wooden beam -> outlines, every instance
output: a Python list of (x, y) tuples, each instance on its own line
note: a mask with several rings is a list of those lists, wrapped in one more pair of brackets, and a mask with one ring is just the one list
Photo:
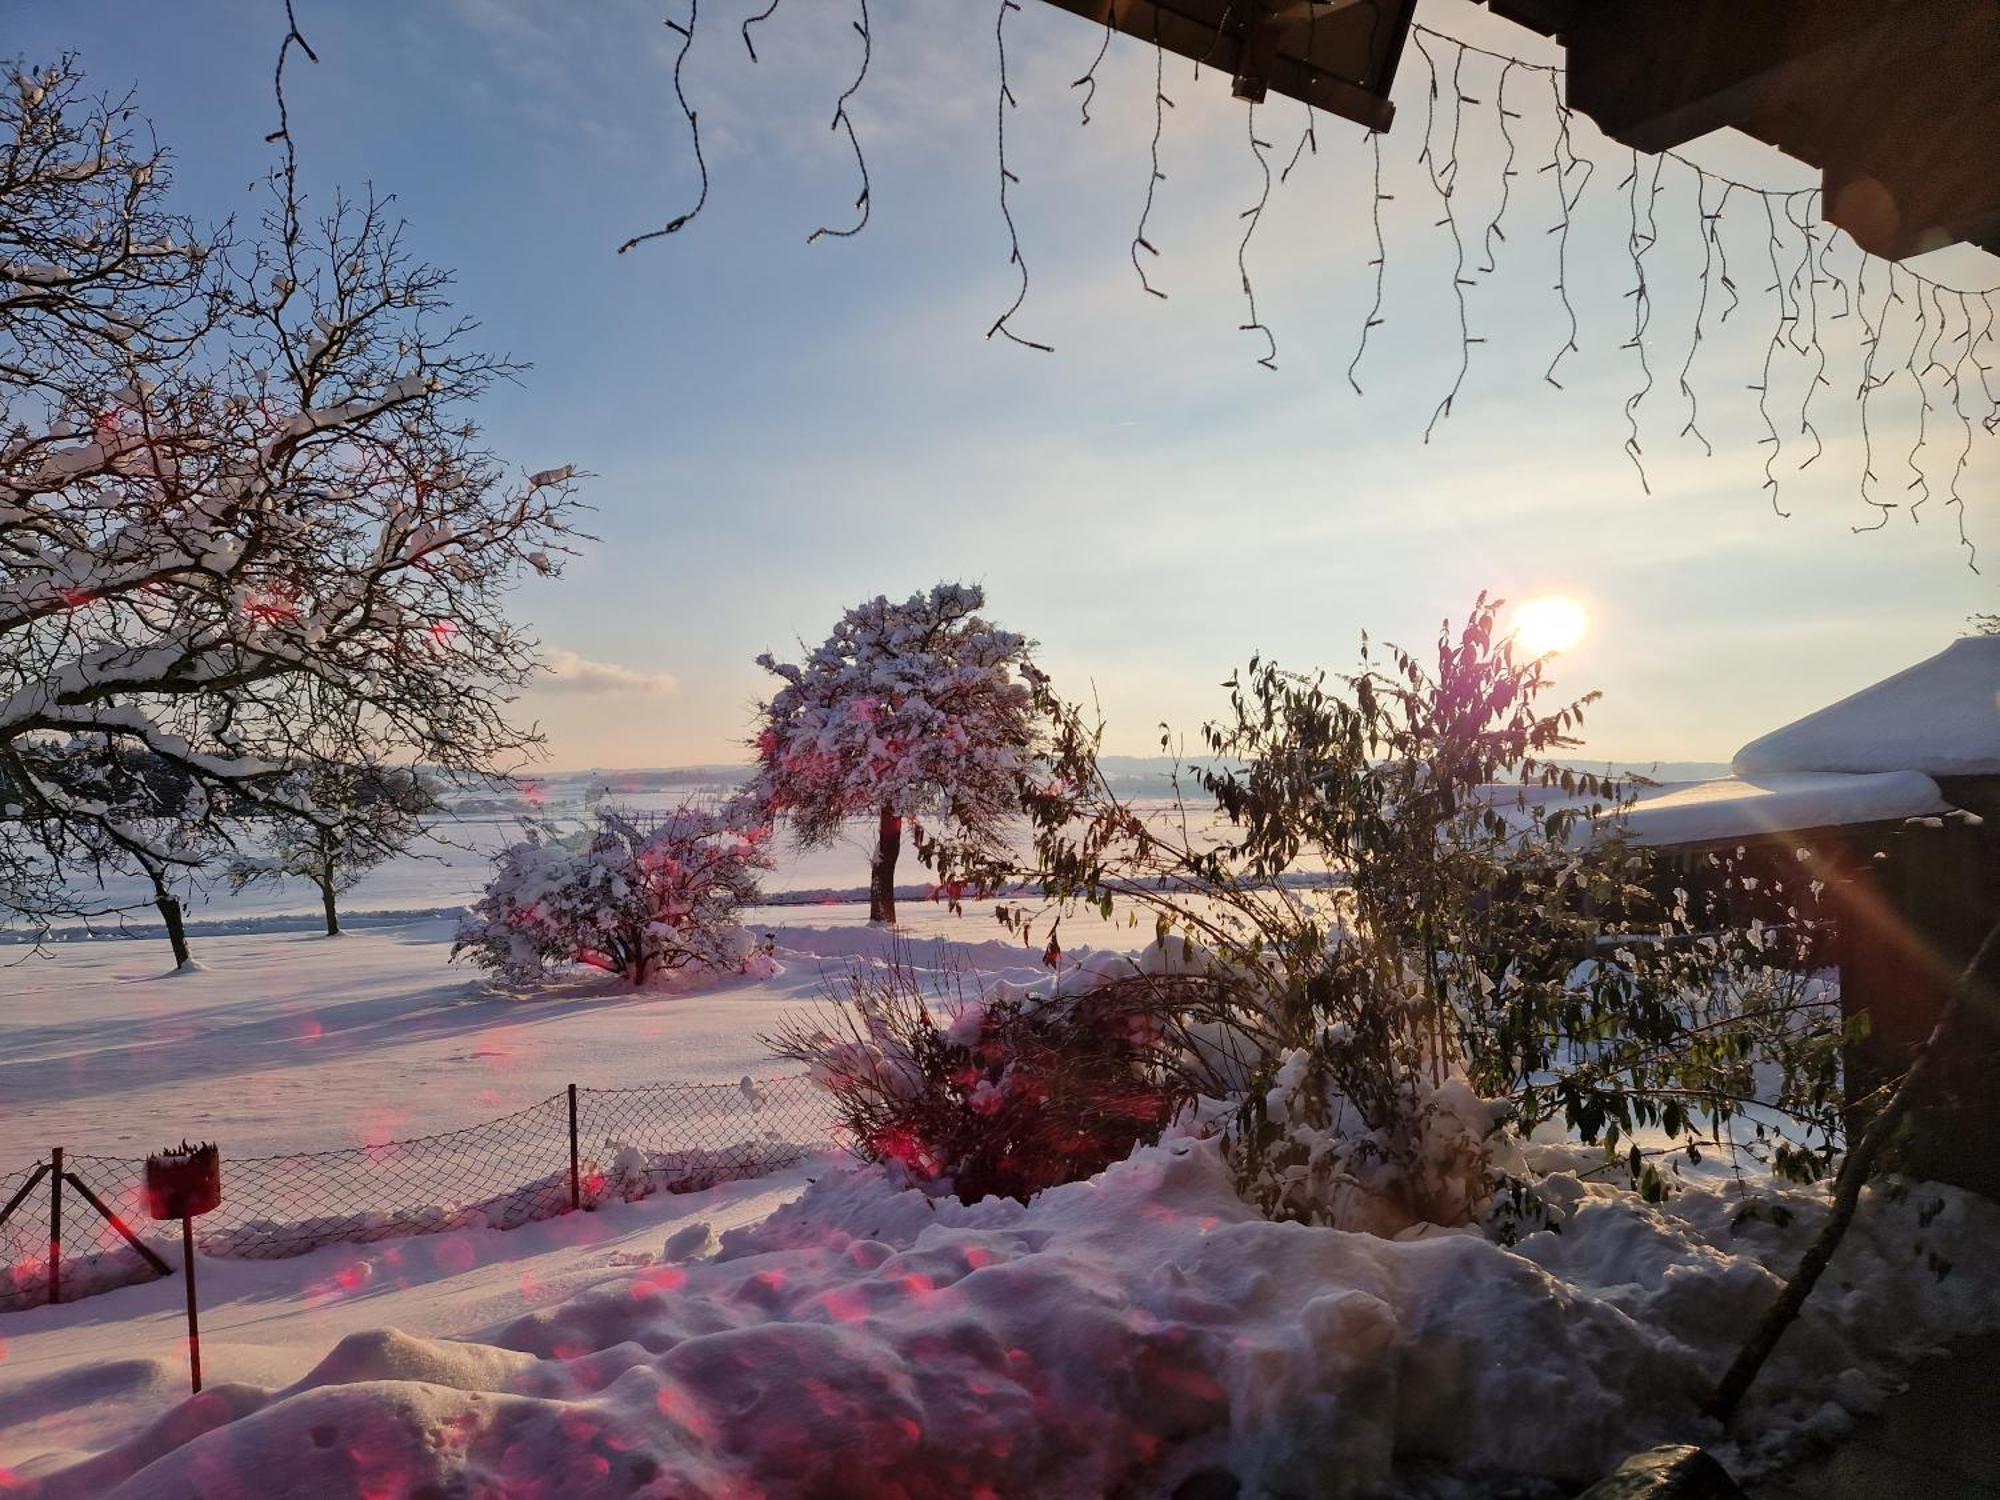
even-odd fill
[(1822, 214), (1873, 253), (1897, 260), (1964, 239), (2000, 252), (2000, 6), (1992, 0), (1638, 0), (1486, 0), (1495, 13), (1561, 41), (1567, 50), (1568, 102), (1615, 140), (1648, 153), (1674, 149), (1719, 128), (1733, 127), (1822, 171)]
[(1238, 97), (1259, 101), (1272, 91), (1375, 130), (1388, 130), (1395, 113), (1388, 96), (1414, 11), (1415, 0), (1046, 0), (1050, 4), (1228, 74)]

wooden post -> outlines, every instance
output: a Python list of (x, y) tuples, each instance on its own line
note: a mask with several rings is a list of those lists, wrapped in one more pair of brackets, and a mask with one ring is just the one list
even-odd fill
[(51, 1174), (48, 1263), (48, 1299), (50, 1306), (60, 1302), (61, 1220), (64, 1149), (59, 1146), (51, 1149)]
[(51, 1171), (50, 1163), (39, 1163), (34, 1171), (15, 1193), (5, 1206), (0, 1208), (0, 1226), (4, 1224), (40, 1183), (43, 1177)]
[(192, 1392), (199, 1394), (202, 1384), (197, 1308), (195, 1250), (192, 1232), (192, 1217), (183, 1215), (184, 1270)]
[(567, 1087), (570, 1179), (573, 1211), (581, 1210), (582, 1206), (578, 1127), (578, 1087), (572, 1083)]
[(170, 1273), (167, 1264), (116, 1215), (97, 1196), (83, 1179), (73, 1172), (64, 1172), (64, 1179), (104, 1221), (122, 1237), (144, 1259), (162, 1276)]

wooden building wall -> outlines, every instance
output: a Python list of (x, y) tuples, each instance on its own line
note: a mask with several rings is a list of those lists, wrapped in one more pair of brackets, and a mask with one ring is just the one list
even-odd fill
[[(1845, 1066), (1853, 1127), (1870, 1115), (1868, 1092), (1894, 1082), (1907, 1067), (1910, 1051), (1930, 1034), (1949, 989), (2000, 912), (2000, 839), (1991, 820), (1982, 828), (1948, 820), (1942, 829), (1911, 825), (1880, 841), (1880, 851), (1858, 862), (1831, 893), (1844, 1014), (1866, 1019), (1867, 1034), (1849, 1048)], [(1973, 994), (1968, 1024), (1940, 1060), (1936, 1084), (1918, 1104), (1909, 1137), (1898, 1149), (1899, 1168), (2000, 1197), (2000, 992), (1986, 989)]]

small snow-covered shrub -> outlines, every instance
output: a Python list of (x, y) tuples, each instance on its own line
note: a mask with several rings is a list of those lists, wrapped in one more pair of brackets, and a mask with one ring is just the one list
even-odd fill
[(641, 819), (610, 810), (598, 812), (596, 829), (565, 839), (531, 828), (524, 839), (500, 852), (492, 881), (461, 923), (452, 954), (467, 952), (479, 965), (513, 980), (536, 979), (551, 965), (584, 964), (609, 970), (638, 985), (659, 973), (691, 965), (726, 971), (741, 967), (755, 945), (735, 920), (739, 907), (757, 896), (755, 872), (770, 867), (763, 831), (739, 831), (712, 813), (685, 806), (657, 818)]
[(930, 994), (901, 954), (885, 968), (856, 968), (821, 1014), (790, 1021), (766, 1042), (778, 1056), (806, 1064), (816, 1082), (832, 1093), (838, 1114), (864, 1159), (895, 1165), (928, 1191), (954, 1194), (967, 1203), (997, 1195), (1024, 1201), (1044, 1188), (1089, 1176), (1158, 1137), (1205, 1081), (1186, 1036), (1210, 987), (1199, 977), (1141, 973), (1069, 975), (1026, 990), (1002, 985), (977, 996)]

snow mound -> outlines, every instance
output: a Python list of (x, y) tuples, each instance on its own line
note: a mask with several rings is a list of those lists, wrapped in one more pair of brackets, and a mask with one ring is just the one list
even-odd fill
[(2000, 774), (2000, 636), (1977, 636), (1956, 640), (1944, 651), (1745, 745), (1732, 761), (1738, 775), (1799, 771), (1867, 772), (1913, 770), (1946, 777)]
[(1981, 1247), (2000, 1241), (2000, 1206), (1929, 1184), (1874, 1188), (1828, 1278), (1754, 1390), (1734, 1448), (1699, 1407), (1741, 1337), (1824, 1214), (1824, 1193), (1718, 1174), (1657, 1207), (1587, 1176), (1602, 1157), (1543, 1147), (1546, 1193), (1559, 1224), (1507, 1250), (1470, 1233), (1427, 1230), (1392, 1239), (1259, 1220), (1239, 1201), (1216, 1143), (1179, 1138), (1024, 1204), (931, 1199), (861, 1166), (829, 1170), (798, 1198), (709, 1247), (704, 1236), (676, 1235), (665, 1258), (461, 1344), (383, 1332), (346, 1340), (297, 1386), (267, 1394), (238, 1386), (185, 1403), (136, 1440), (13, 1492), (48, 1500), (109, 1493), (121, 1500), (250, 1495), (286, 1500), (333, 1494), (648, 1496), (1161, 1497), (1204, 1469), (1234, 1474), (1245, 1492), (1340, 1498), (1415, 1483), (1427, 1494), (1491, 1494), (1527, 1479), (1575, 1485), (1656, 1442), (1700, 1441), (1751, 1473), (1875, 1405), (1911, 1359), (1950, 1337), (2000, 1328), (2000, 1286)]
[[(843, 968), (858, 961), (884, 964), (899, 962), (921, 971), (964, 974), (973, 989), (997, 977), (1021, 982), (1047, 974), (1040, 947), (1028, 947), (1017, 940), (989, 939), (967, 941), (952, 937), (923, 937), (877, 926), (848, 928), (784, 926), (759, 930), (772, 938), (780, 955), (796, 960), (841, 961)], [(1074, 955), (1080, 957), (1090, 950), (1078, 948)], [(1064, 954), (1065, 967), (1072, 955)]]
[(1757, 838), (1767, 834), (1940, 815), (1953, 810), (1930, 777), (1918, 771), (1885, 771), (1866, 774), (1831, 772), (1780, 772), (1691, 783), (1642, 792), (1631, 806), (1574, 830), (1573, 842), (1582, 844), (1604, 826), (1616, 826), (1638, 846), (1665, 846)]

